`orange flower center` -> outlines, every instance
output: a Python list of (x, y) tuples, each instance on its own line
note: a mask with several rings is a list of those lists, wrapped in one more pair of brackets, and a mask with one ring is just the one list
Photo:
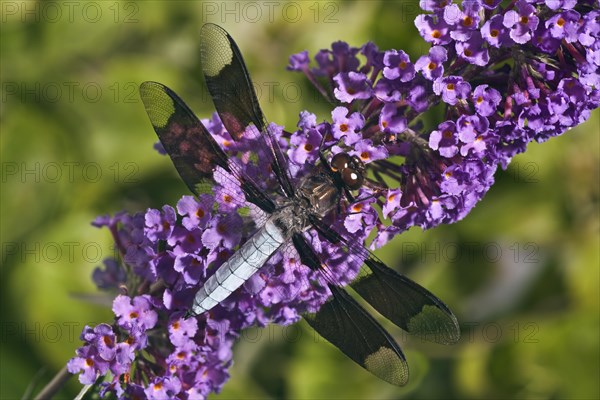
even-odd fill
[(107, 336), (103, 336), (103, 339), (104, 343), (108, 346), (112, 346), (114, 343), (111, 337)]

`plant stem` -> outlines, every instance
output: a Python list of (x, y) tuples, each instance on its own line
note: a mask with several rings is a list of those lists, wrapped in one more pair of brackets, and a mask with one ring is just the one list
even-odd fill
[(37, 400), (51, 399), (64, 385), (73, 375), (67, 371), (66, 364), (54, 377), (37, 395), (34, 399)]

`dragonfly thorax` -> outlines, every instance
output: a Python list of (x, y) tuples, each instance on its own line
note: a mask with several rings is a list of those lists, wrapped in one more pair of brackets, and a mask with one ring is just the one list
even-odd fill
[(308, 204), (308, 211), (314, 213), (319, 217), (323, 217), (335, 208), (339, 206), (339, 202), (344, 193), (349, 193), (349, 191), (358, 189), (363, 185), (365, 168), (361, 160), (355, 156), (351, 156), (347, 153), (338, 153), (332, 159), (330, 165), (321, 165), (300, 182), (299, 197), (303, 198)]
[(309, 175), (302, 180), (300, 186), (298, 193), (299, 201), (306, 204), (298, 204), (301, 208), (305, 208), (305, 212), (316, 214), (317, 216), (322, 217), (326, 215), (337, 206), (342, 192), (341, 187), (336, 183), (333, 175), (322, 168), (317, 168), (315, 173)]

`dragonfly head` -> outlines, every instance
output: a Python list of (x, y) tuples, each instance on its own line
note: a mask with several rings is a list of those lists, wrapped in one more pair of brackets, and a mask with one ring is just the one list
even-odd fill
[(347, 153), (337, 153), (332, 159), (330, 165), (331, 170), (338, 175), (341, 180), (346, 187), (351, 190), (356, 190), (360, 188), (364, 181), (364, 174), (365, 170), (364, 163), (356, 156), (351, 156)]

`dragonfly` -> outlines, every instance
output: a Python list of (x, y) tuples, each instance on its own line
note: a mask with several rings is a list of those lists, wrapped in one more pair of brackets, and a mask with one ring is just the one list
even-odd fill
[(213, 24), (206, 24), (201, 28), (200, 43), (201, 66), (208, 90), (223, 125), (236, 143), (243, 143), (253, 131), (254, 143), (245, 151), (270, 166), (261, 170), (265, 179), (275, 180), (275, 194), (265, 190), (262, 180), (245, 172), (227, 153), (198, 118), (177, 94), (163, 84), (148, 81), (141, 84), (140, 95), (155, 132), (183, 181), (196, 196), (209, 192), (214, 185), (218, 173), (234, 181), (244, 194), (244, 204), (257, 208), (266, 216), (248, 239), (204, 283), (195, 296), (188, 314), (199, 315), (210, 310), (234, 292), (278, 252), (293, 248), (304, 265), (321, 275), (330, 293), (329, 299), (315, 312), (307, 312), (302, 316), (312, 328), (356, 363), (376, 376), (394, 385), (402, 386), (408, 382), (409, 369), (405, 355), (393, 337), (343, 286), (331, 273), (331, 259), (316, 249), (311, 238), (326, 241), (348, 262), (358, 263), (361, 271), (349, 286), (384, 317), (405, 331), (437, 343), (450, 344), (459, 341), (460, 331), (456, 317), (440, 299), (423, 287), (387, 266), (370, 251), (346, 235), (335, 230), (325, 218), (340, 217), (342, 200), (349, 204), (359, 200), (352, 194), (367, 184), (366, 167), (360, 159), (345, 152), (339, 152), (328, 159), (325, 150), (319, 150), (319, 157), (308, 174), (298, 180), (292, 179), (287, 154), (282, 151), (278, 137), (263, 115), (249, 74), (237, 44), (223, 28)]

